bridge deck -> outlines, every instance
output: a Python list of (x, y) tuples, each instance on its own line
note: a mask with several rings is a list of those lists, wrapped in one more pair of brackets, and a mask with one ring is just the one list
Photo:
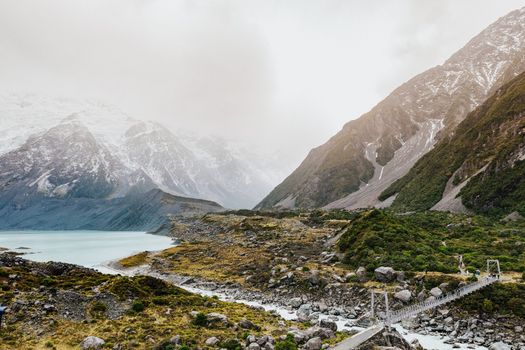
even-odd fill
[(499, 277), (488, 276), (478, 281), (459, 288), (452, 292), (443, 295), (433, 300), (423, 301), (397, 310), (388, 315), (385, 320), (358, 333), (351, 337), (346, 339), (333, 347), (332, 350), (345, 350), (354, 349), (380, 332), (387, 326), (389, 326), (402, 320), (408, 318), (415, 316), (420, 313), (429, 310), (458, 299), (485, 287), (500, 280)]

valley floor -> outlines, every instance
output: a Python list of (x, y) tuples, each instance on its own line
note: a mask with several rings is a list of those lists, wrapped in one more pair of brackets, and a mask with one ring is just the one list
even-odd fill
[[(117, 267), (124, 269), (140, 268), (158, 277), (163, 277), (186, 287), (209, 291), (234, 298), (288, 308), (300, 321), (313, 322), (327, 315), (341, 326), (365, 325), (370, 306), (370, 289), (385, 290), (390, 293), (391, 308), (396, 309), (415, 301), (431, 297), (434, 293), (451, 291), (460, 283), (468, 283), (467, 278), (454, 273), (408, 271), (397, 273), (393, 279), (384, 279), (370, 268), (364, 269), (349, 265), (347, 257), (337, 244), (353, 222), (359, 222), (359, 213), (343, 217), (338, 214), (300, 213), (267, 214), (244, 212), (245, 213), (212, 214), (196, 219), (175, 220), (172, 234), (181, 241), (181, 245), (156, 253), (143, 253), (121, 260)], [(450, 344), (467, 343), (477, 346), (488, 346), (499, 341), (525, 348), (525, 341), (521, 331), (525, 315), (525, 286), (521, 281), (521, 273), (505, 273), (506, 282), (477, 293), (465, 299), (405, 323), (405, 328), (424, 334), (434, 334), (447, 337)], [(454, 217), (450, 220), (456, 225), (462, 220), (477, 224), (476, 218)], [(460, 245), (470, 245), (466, 237)], [(394, 241), (392, 254), (396, 254)], [(515, 239), (507, 234), (508, 239)]]

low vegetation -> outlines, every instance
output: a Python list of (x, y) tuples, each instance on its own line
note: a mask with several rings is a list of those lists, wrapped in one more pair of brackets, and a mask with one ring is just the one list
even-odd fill
[[(110, 349), (118, 345), (123, 349), (175, 349), (174, 344), (169, 341), (174, 335), (179, 335), (183, 346), (188, 350), (203, 346), (207, 338), (215, 336), (231, 345), (233, 341), (243, 339), (245, 331), (235, 325), (242, 319), (248, 319), (258, 326), (258, 330), (250, 330), (251, 335), (272, 334), (279, 336), (283, 331), (279, 324), (280, 318), (266, 312), (240, 304), (222, 302), (218, 300), (193, 294), (154, 278), (145, 276), (129, 277), (104, 275), (90, 270), (62, 264), (44, 264), (20, 263), (0, 268), (0, 304), (9, 306), (0, 331), (0, 349), (76, 349), (85, 337), (92, 335), (102, 338), (106, 343), (104, 348)], [(223, 324), (213, 324), (193, 320), (192, 312), (204, 315), (214, 312), (226, 315), (228, 322)], [(53, 279), (53, 283), (45, 286), (41, 283), (46, 279)], [(198, 315), (195, 320), (203, 318)]]
[(525, 223), (501, 223), (482, 216), (473, 216), (457, 215), (440, 212), (425, 212), (401, 215), (385, 210), (371, 210), (360, 213), (344, 230), (338, 244), (339, 248), (345, 255), (344, 262), (355, 268), (363, 265), (370, 271), (379, 266), (391, 266), (397, 269), (407, 271), (436, 271), (446, 273), (454, 273), (458, 271), (458, 256), (462, 255), (469, 271), (485, 269), (486, 259), (499, 259), (503, 270), (510, 271), (525, 271)]

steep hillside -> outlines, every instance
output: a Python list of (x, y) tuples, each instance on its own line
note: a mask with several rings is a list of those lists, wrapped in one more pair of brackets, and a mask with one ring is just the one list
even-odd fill
[(483, 31), (442, 65), (433, 68), (413, 78), (395, 90), (384, 100), (363, 116), (346, 124), (341, 131), (320, 147), (313, 149), (297, 170), (271, 192), (256, 208), (266, 208), (275, 206), (288, 207), (341, 207), (350, 208), (387, 205), (376, 198), (396, 180), (405, 175), (424, 154), (431, 150), (437, 140), (450, 134), (466, 115), (485, 100), (491, 93), (525, 69), (525, 8), (513, 12), (500, 19)]
[(525, 214), (525, 73), (523, 73), (499, 90), (482, 105), (474, 111), (460, 124), (452, 137), (443, 140), (430, 152), (422, 158), (406, 176), (396, 182), (382, 194), (382, 199), (398, 193), (393, 205), (397, 209), (406, 210), (439, 209), (460, 210), (465, 207), (477, 213), (506, 214), (516, 211)]

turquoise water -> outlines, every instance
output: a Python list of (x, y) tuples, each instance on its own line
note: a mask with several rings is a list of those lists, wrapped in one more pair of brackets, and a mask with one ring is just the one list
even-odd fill
[(173, 243), (171, 238), (165, 236), (153, 235), (142, 232), (91, 231), (0, 231), (0, 247), (18, 252), (25, 253), (22, 257), (30, 260), (43, 262), (48, 261), (60, 261), (94, 268), (102, 272), (111, 273), (111, 270), (103, 266), (105, 262), (124, 257), (143, 251), (154, 251), (168, 248)]

